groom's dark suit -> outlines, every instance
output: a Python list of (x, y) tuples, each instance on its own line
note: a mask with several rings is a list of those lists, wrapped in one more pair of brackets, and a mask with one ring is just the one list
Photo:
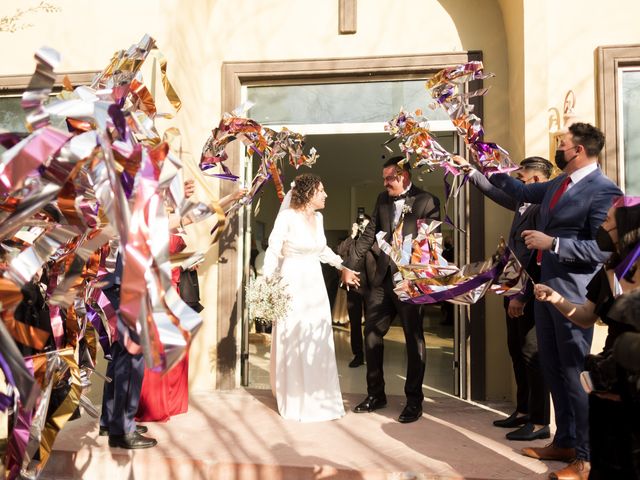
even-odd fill
[[(419, 306), (401, 302), (393, 291), (392, 275), (397, 272), (397, 267), (383, 251), (377, 257), (375, 274), (371, 282), (369, 295), (366, 300), (365, 327), (364, 331), (368, 394), (376, 398), (384, 397), (383, 356), (383, 338), (389, 329), (396, 313), (400, 316), (404, 332), (408, 358), (405, 391), (408, 404), (421, 404), (423, 399), (422, 384), (424, 376), (426, 354), (422, 319)], [(343, 262), (346, 267), (352, 269), (373, 245), (378, 232), (386, 232), (385, 240), (390, 241), (393, 229), (395, 205), (387, 192), (383, 192), (378, 197), (372, 216), (372, 220), (355, 244), (352, 255)], [(407, 235), (416, 236), (418, 219), (440, 220), (439, 199), (415, 186), (411, 186), (404, 201), (406, 206), (410, 206), (411, 210), (405, 214), (402, 231), (403, 237)]]

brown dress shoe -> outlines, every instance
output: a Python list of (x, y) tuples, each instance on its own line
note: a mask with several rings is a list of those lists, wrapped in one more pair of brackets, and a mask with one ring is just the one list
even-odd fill
[(576, 459), (566, 467), (550, 474), (548, 479), (557, 480), (588, 480), (590, 469), (590, 462), (580, 459)]
[(521, 453), (526, 456), (542, 460), (550, 460), (571, 462), (576, 456), (575, 448), (564, 448), (556, 447), (551, 443), (543, 447), (528, 447), (522, 449)]

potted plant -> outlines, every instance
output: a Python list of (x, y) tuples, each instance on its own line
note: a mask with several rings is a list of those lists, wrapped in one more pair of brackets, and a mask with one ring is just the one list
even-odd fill
[(250, 280), (245, 290), (249, 313), (249, 318), (253, 320), (255, 325), (255, 329), (257, 333), (271, 333), (272, 325), (278, 321), (284, 319), (288, 310), (290, 299), (280, 276), (276, 275), (269, 277), (260, 276), (255, 279)]

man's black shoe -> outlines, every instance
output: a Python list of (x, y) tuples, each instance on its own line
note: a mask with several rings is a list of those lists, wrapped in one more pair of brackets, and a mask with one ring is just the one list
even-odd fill
[[(136, 432), (142, 434), (147, 433), (148, 429), (146, 426), (141, 425), (137, 425), (136, 428)], [(99, 429), (99, 436), (108, 436), (109, 434), (109, 429), (106, 427), (102, 427), (102, 425)]]
[(510, 432), (506, 434), (506, 439), (514, 441), (530, 441), (538, 439), (545, 439), (550, 438), (550, 432), (548, 424), (536, 431), (533, 423), (527, 423), (516, 431)]
[(122, 435), (109, 435), (109, 447), (114, 447), (128, 449), (140, 449), (149, 448), (157, 445), (157, 441), (155, 439), (143, 436), (137, 432), (134, 432)]
[(409, 423), (417, 421), (421, 417), (423, 412), (421, 405), (407, 404), (398, 418), (398, 422), (403, 423)]
[(518, 411), (514, 411), (508, 418), (493, 421), (493, 425), (498, 427), (505, 428), (514, 428), (522, 426), (526, 424), (529, 420), (529, 415), (524, 415), (518, 416)]
[(359, 404), (354, 408), (354, 412), (357, 413), (372, 412), (372, 411), (386, 407), (387, 403), (386, 397), (378, 397), (368, 396), (364, 401)]
[(351, 362), (347, 365), (351, 368), (355, 368), (360, 366), (364, 364), (364, 359), (362, 355), (355, 355), (355, 356)]

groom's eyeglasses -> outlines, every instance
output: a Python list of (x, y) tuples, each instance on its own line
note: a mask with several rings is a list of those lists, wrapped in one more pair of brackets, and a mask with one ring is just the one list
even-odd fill
[(390, 183), (394, 181), (396, 181), (401, 177), (398, 175), (391, 175), (389, 176), (383, 177), (383, 182), (386, 183)]

